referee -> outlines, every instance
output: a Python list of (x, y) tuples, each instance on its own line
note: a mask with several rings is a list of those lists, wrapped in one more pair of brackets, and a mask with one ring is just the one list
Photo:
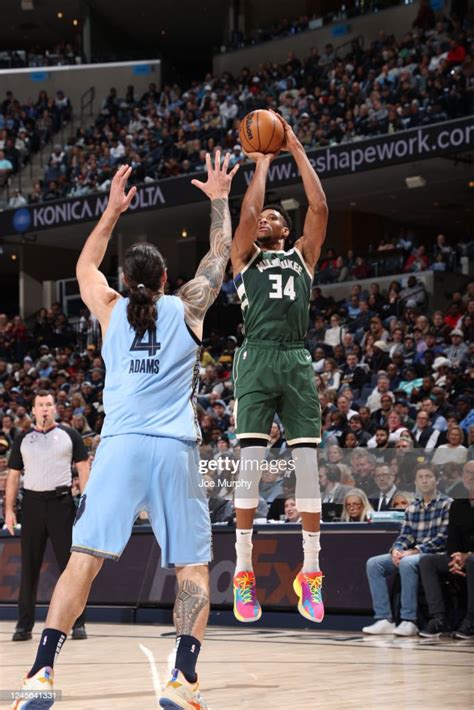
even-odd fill
[[(13, 535), (17, 522), (14, 510), (22, 469), (24, 473), (22, 508), (21, 551), (21, 576), (19, 602), (19, 618), (12, 641), (25, 641), (32, 638), (32, 631), (35, 621), (35, 609), (38, 584), (48, 536), (51, 540), (56, 559), (61, 572), (65, 569), (69, 558), (72, 539), (72, 530), (76, 509), (71, 493), (72, 463), (76, 464), (79, 476), (80, 488), (82, 492), (89, 476), (90, 467), (87, 450), (78, 431), (55, 423), (56, 412), (54, 396), (46, 390), (41, 390), (35, 396), (32, 410), (35, 420), (35, 426), (14, 439), (8, 464), (9, 468), (5, 496), (5, 521), (7, 529)], [(84, 625), (84, 613), (76, 620), (72, 632), (72, 639), (87, 639)]]

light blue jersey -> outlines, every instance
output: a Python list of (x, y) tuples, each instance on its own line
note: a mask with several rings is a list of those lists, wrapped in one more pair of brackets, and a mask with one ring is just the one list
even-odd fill
[(108, 437), (126, 434), (138, 434), (172, 438), (188, 442), (200, 441), (200, 433), (195, 412), (194, 399), (199, 370), (199, 346), (185, 323), (183, 302), (178, 297), (162, 295), (157, 302), (157, 323), (156, 334), (148, 332), (140, 339), (127, 321), (128, 299), (120, 298), (113, 309), (101, 354), (107, 367), (103, 399), (106, 416), (101, 436)]

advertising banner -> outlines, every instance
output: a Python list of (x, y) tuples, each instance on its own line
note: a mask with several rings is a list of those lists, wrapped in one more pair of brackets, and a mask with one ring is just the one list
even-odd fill
[[(353, 142), (308, 150), (307, 154), (319, 175), (323, 179), (344, 175), (361, 173), (371, 169), (461, 152), (470, 148), (474, 142), (474, 115), (464, 118)], [(20, 234), (67, 226), (80, 223), (97, 221), (107, 205), (108, 197), (106, 193), (95, 193), (82, 197), (32, 205), (0, 213), (0, 236)], [(204, 199), (201, 192), (191, 185), (191, 176), (187, 175), (140, 185), (126, 216), (149, 210), (158, 210), (193, 203)], [(273, 162), (269, 170), (267, 188), (277, 188), (296, 183), (300, 178), (294, 161), (289, 154), (284, 154)], [(253, 176), (254, 163), (242, 165), (233, 183), (232, 196), (238, 196), (244, 193)]]

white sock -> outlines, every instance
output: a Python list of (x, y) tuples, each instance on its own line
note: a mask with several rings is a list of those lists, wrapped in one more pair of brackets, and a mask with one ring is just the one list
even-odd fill
[(243, 571), (253, 571), (252, 560), (252, 552), (253, 546), (252, 541), (253, 529), (236, 529), (236, 542), (235, 546), (237, 558), (236, 559), (236, 573)]
[(305, 572), (311, 573), (320, 571), (319, 564), (320, 538), (320, 532), (309, 532), (304, 530), (302, 531), (303, 539), (303, 543), (304, 559), (302, 571)]

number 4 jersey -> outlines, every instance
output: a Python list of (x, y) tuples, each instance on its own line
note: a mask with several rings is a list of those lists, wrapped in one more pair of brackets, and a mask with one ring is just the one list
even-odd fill
[(235, 284), (241, 303), (246, 337), (253, 340), (294, 343), (303, 341), (308, 327), (308, 312), (313, 276), (298, 249), (294, 248), (288, 251), (263, 251), (257, 248), (249, 262), (235, 279)]
[(113, 309), (101, 353), (107, 368), (103, 398), (106, 415), (101, 437), (128, 434), (141, 434), (168, 437), (196, 443), (200, 436), (195, 413), (194, 401), (199, 369), (199, 357), (200, 343), (185, 322), (183, 302), (178, 297), (162, 295), (157, 302), (157, 325), (155, 333), (148, 332), (140, 339), (127, 321), (128, 299), (120, 298)]

